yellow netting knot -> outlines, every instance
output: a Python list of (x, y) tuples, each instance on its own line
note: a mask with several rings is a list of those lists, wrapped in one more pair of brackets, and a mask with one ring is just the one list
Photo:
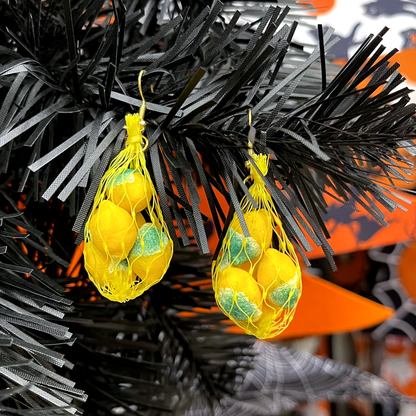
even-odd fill
[[(256, 165), (261, 172), (263, 176), (266, 176), (268, 171), (268, 167), (269, 157), (268, 155), (261, 154), (255, 155), (257, 154), (252, 154), (252, 158), (253, 158)], [(253, 183), (261, 184), (259, 183), (264, 184), (264, 182), (262, 178), (259, 174), (255, 167), (250, 162), (250, 178), (255, 182)]]
[(147, 147), (147, 140), (142, 133), (145, 129), (146, 125), (145, 121), (142, 119), (138, 113), (133, 114), (129, 114), (125, 116), (126, 124), (124, 127), (127, 132), (127, 140), (126, 142), (127, 146), (132, 145), (140, 144), (144, 147)]

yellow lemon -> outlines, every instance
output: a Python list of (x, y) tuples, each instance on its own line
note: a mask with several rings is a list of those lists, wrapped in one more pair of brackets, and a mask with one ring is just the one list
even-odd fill
[(235, 267), (229, 266), (219, 273), (216, 288), (216, 298), (221, 308), (231, 317), (237, 321), (254, 321), (259, 318), (262, 313), (260, 307), (262, 300), (262, 294), (260, 289), (254, 278), (245, 271)]
[(131, 169), (128, 169), (116, 177), (114, 181), (106, 191), (106, 194), (109, 199), (117, 205), (130, 213), (133, 212), (138, 212), (144, 210), (148, 205), (152, 197), (151, 185), (147, 179), (139, 172)]
[(254, 332), (256, 336), (260, 339), (265, 339), (270, 338), (277, 335), (279, 324), (274, 322), (279, 319), (283, 310), (281, 307), (270, 305), (272, 306), (268, 306), (264, 301), (261, 307), (262, 313), (259, 320), (255, 324), (256, 328)]
[[(272, 239), (273, 231), (272, 219), (270, 213), (265, 209), (258, 210), (254, 210), (244, 214), (244, 216), (250, 235), (260, 246), (264, 251), (270, 247)], [(238, 220), (236, 220), (236, 223), (231, 225), (237, 233), (243, 234), (241, 226)]]
[(166, 271), (172, 256), (173, 247), (171, 242), (166, 234), (154, 225), (150, 223), (146, 223), (140, 228), (134, 245), (129, 255), (129, 261), (131, 262), (134, 273), (147, 285), (150, 286), (160, 280)]
[(120, 259), (126, 258), (129, 252), (133, 246), (136, 240), (137, 232), (133, 219), (129, 213), (108, 200), (104, 200), (99, 204), (98, 208), (90, 219), (90, 233), (91, 239), (96, 248), (104, 253), (107, 253), (111, 256)]
[(146, 222), (145, 218), (143, 216), (140, 212), (136, 212), (135, 215), (135, 220), (137, 228), (140, 229)]
[(147, 287), (149, 287), (156, 283), (162, 278), (166, 271), (169, 265), (171, 259), (172, 253), (172, 244), (173, 243), (169, 242), (164, 251), (159, 253), (154, 254), (149, 256), (144, 256), (138, 257), (133, 261), (132, 266), (134, 272), (143, 282)]
[(98, 286), (104, 287), (114, 280), (114, 276), (115, 272), (126, 272), (123, 276), (131, 286), (134, 280), (132, 273), (128, 274), (128, 264), (127, 260), (114, 260), (109, 256), (97, 249), (90, 241), (85, 244), (84, 250), (85, 268), (91, 276), (94, 283)]
[(263, 255), (259, 263), (257, 270), (257, 281), (263, 288), (267, 297), (267, 301), (284, 308), (291, 308), (295, 306), (298, 297), (300, 293), (298, 288), (300, 276), (298, 273), (296, 266), (292, 259), (286, 254), (272, 248), (269, 248)]

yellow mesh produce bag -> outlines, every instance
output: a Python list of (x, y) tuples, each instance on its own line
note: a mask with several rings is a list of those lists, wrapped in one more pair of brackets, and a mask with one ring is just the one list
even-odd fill
[[(293, 317), (302, 291), (301, 272), (295, 251), (284, 230), (269, 193), (262, 178), (254, 166), (250, 165), (250, 176), (246, 179), (253, 179), (253, 184), (248, 190), (259, 208), (255, 208), (245, 195), (240, 204), (251, 237), (244, 236), (238, 217), (234, 214), (217, 259), (213, 262), (212, 269), (213, 287), (218, 306), (230, 319), (247, 333), (262, 339), (274, 337), (283, 331), (289, 324)], [(263, 176), (267, 174), (268, 166), (268, 155), (253, 155), (252, 156)]]
[[(124, 302), (136, 298), (153, 285), (160, 281), (168, 269), (173, 253), (173, 244), (164, 221), (157, 194), (146, 166), (144, 153), (148, 143), (143, 134), (145, 123), (143, 119), (145, 107), (143, 105), (139, 114), (125, 116), (127, 135), (126, 146), (111, 163), (101, 181), (93, 203), (92, 211), (85, 226), (84, 236), (85, 240), (84, 253), (85, 267), (91, 280), (102, 295), (113, 301)], [(142, 73), (139, 77), (139, 84)]]

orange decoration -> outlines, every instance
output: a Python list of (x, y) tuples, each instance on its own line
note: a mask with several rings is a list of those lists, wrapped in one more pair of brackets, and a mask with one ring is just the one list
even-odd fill
[(416, 73), (415, 69), (414, 64), (416, 57), (416, 48), (406, 48), (395, 54), (390, 63), (397, 62), (401, 65), (400, 66), (399, 70), (402, 76), (404, 76), (408, 81), (416, 82)]
[(330, 280), (340, 286), (348, 289), (353, 287), (359, 283), (365, 280), (369, 271), (369, 262), (367, 254), (367, 251), (356, 251), (358, 252), (349, 253), (338, 256), (334, 259), (336, 263), (338, 270), (334, 272), (330, 271)]
[[(333, 200), (331, 197), (325, 196), (326, 203), (329, 205), (328, 214), (322, 216), (326, 226), (331, 236), (329, 243), (337, 255), (383, 246), (391, 245), (407, 241), (416, 236), (416, 196), (397, 191), (393, 191), (406, 200), (411, 202), (411, 205), (398, 199), (395, 200), (408, 211), (403, 211), (397, 208), (394, 212), (389, 212), (378, 205), (385, 216), (385, 221), (389, 224), (386, 228), (379, 223), (367, 212), (358, 204), (350, 201), (357, 211), (355, 211), (350, 207)], [(323, 251), (320, 248), (316, 248), (311, 252), (307, 254), (310, 259), (324, 257)]]
[[(390, 67), (396, 62), (400, 65), (399, 70), (401, 75), (413, 84), (416, 82), (416, 72), (414, 68), (414, 64), (416, 57), (416, 48), (412, 47), (408, 47), (403, 49), (395, 54), (390, 60)], [(365, 87), (372, 78), (372, 76), (369, 76), (357, 86), (357, 89), (361, 89)], [(333, 62), (333, 63), (343, 65), (347, 62), (347, 59), (340, 59)], [(385, 86), (383, 85), (376, 89), (376, 91), (370, 96), (374, 96), (380, 93)], [(412, 34), (410, 39), (413, 44), (416, 36)], [(381, 55), (375, 62), (379, 61), (385, 57), (385, 55)]]
[(416, 346), (406, 337), (393, 335), (389, 335), (386, 340), (385, 345), (385, 350), (383, 356), (383, 361), (381, 369), (381, 377), (389, 383), (396, 389), (403, 394), (416, 398)]
[(76, 246), (68, 268), (65, 275), (67, 277), (71, 276), (72, 277), (77, 277), (78, 275), (74, 276), (74, 272), (77, 267), (77, 266), (81, 264), (80, 261), (83, 253), (84, 247), (84, 241), (82, 241), (82, 243), (78, 246)]
[(414, 267), (416, 255), (416, 241), (412, 241), (411, 244), (404, 249), (399, 260), (398, 267), (398, 276), (399, 280), (404, 288), (407, 295), (416, 303), (416, 288), (415, 269)]
[(316, 16), (323, 15), (328, 13), (335, 7), (336, 1), (337, 0), (307, 0), (300, 3), (302, 3), (310, 5), (313, 5), (311, 6), (317, 10), (310, 12), (310, 15)]

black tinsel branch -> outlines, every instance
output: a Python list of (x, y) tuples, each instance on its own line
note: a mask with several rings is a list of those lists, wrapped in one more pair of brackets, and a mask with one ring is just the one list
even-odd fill
[(92, 284), (75, 286), (67, 295), (71, 298), (79, 300), (76, 304), (78, 317), (69, 317), (64, 318), (79, 340), (67, 351), (67, 355), (76, 365), (71, 373), (74, 380), (89, 393), (89, 399), (84, 408), (87, 415), (111, 415), (119, 409), (124, 415), (183, 414), (198, 396), (212, 409), (224, 396), (233, 396), (241, 378), (251, 366), (254, 355), (251, 349), (254, 341), (252, 337), (223, 332), (230, 324), (217, 308), (209, 282), (210, 260), (208, 256), (201, 257), (196, 248), (181, 250), (175, 254), (172, 265), (162, 283), (143, 296), (125, 304), (116, 304), (105, 299), (90, 298), (95, 289)]
[[(381, 58), (383, 32), (368, 39), (342, 70), (322, 59), (336, 41), (332, 28), (321, 34), (318, 45), (310, 54), (294, 38), (301, 6), (286, 7), (270, 6), (247, 24), (239, 12), (231, 11), (231, 2), (130, 0), (27, 1), (13, 0), (0, 3), (0, 195), (1, 285), (0, 289), (1, 411), (13, 414), (79, 413), (78, 404), (89, 415), (130, 415), (183, 414), (200, 401), (211, 414), (224, 397), (233, 396), (253, 364), (252, 338), (223, 331), (229, 324), (216, 307), (209, 279), (209, 264), (207, 234), (207, 216), (212, 217), (216, 232), (220, 237), (229, 216), (216, 198), (216, 192), (223, 195), (233, 210), (239, 211), (239, 199), (248, 191), (244, 184), (248, 137), (254, 140), (255, 151), (271, 153), (272, 159), (266, 181), (286, 230), (301, 252), (310, 248), (308, 239), (322, 246), (330, 259), (332, 253), (321, 215), (325, 210), (324, 193), (344, 202), (353, 198), (383, 224), (381, 205), (392, 211), (400, 203), (394, 192), (368, 173), (375, 167), (382, 176), (407, 180), (401, 163), (410, 164), (398, 151), (402, 147), (413, 153), (414, 109), (396, 65), (389, 63), (395, 51)], [(172, 237), (181, 234), (174, 244), (194, 247), (177, 249), (166, 278), (141, 298), (120, 306), (99, 298), (78, 263), (68, 267), (75, 241), (81, 244), (83, 227), (101, 178), (108, 165), (124, 144), (124, 114), (137, 112), (141, 103), (137, 87), (137, 74), (144, 69), (147, 132), (150, 144), (147, 159)], [(211, 212), (200, 212), (200, 193), (206, 195)], [(253, 401), (260, 404), (263, 392), (253, 392)], [(252, 126), (247, 126), (249, 108), (253, 117)], [(390, 392), (393, 401), (402, 399)]]
[[(288, 234), (301, 253), (315, 245), (322, 246), (330, 260), (332, 252), (321, 214), (325, 210), (324, 193), (342, 201), (354, 200), (386, 226), (380, 206), (391, 211), (400, 205), (392, 189), (381, 184), (368, 171), (377, 167), (381, 175), (406, 181), (406, 169), (400, 168), (398, 162), (412, 166), (398, 151), (402, 147), (413, 153), (414, 105), (409, 103), (408, 89), (399, 87), (403, 80), (397, 65), (389, 63), (395, 51), (380, 59), (384, 30), (378, 35), (369, 37), (341, 71), (321, 59), (337, 40), (331, 28), (321, 35), (319, 43), (310, 54), (292, 39), (298, 24), (290, 16), (288, 7), (271, 6), (255, 23), (240, 25), (238, 10), (229, 20), (222, 17), (223, 4), (217, 0), (212, 7), (187, 7), (186, 2), (166, 1), (161, 9), (155, 1), (115, 1), (103, 8), (103, 1), (80, 1), (28, 2), (16, 0), (0, 5), (0, 77), (4, 98), (0, 111), (0, 171), (18, 179), (20, 192), (29, 187), (35, 200), (56, 198), (69, 203), (71, 215), (78, 215), (73, 230), (81, 233), (99, 182), (109, 162), (123, 144), (124, 114), (137, 111), (141, 103), (137, 88), (137, 74), (145, 69), (144, 91), (147, 102), (146, 122), (149, 141), (148, 163), (160, 196), (165, 219), (175, 240), (174, 223), (182, 236), (175, 241), (176, 247), (190, 243), (184, 229), (189, 225), (201, 253), (210, 252), (203, 221), (211, 214), (217, 234), (221, 236), (226, 215), (214, 196), (219, 191), (238, 213), (240, 197), (248, 191), (241, 183), (247, 174), (243, 164), (250, 158), (247, 152), (248, 134), (255, 138), (255, 151), (271, 153), (272, 160), (266, 182)], [(200, 213), (200, 192), (206, 193), (211, 213)], [(247, 127), (247, 111), (250, 107), (253, 117), (252, 127)]]
[[(50, 235), (44, 235), (21, 211), (5, 189), (0, 189), (1, 210), (0, 215), (0, 276), (1, 280), (0, 297), (0, 384), (0, 411), (6, 414), (28, 414), (29, 409), (40, 409), (46, 414), (82, 414), (78, 404), (88, 398), (61, 369), (72, 370), (73, 364), (65, 358), (61, 350), (63, 346), (73, 344), (76, 339), (62, 320), (66, 314), (73, 311), (72, 301), (63, 296), (64, 288), (46, 274), (60, 272), (69, 265), (60, 255), (60, 250), (53, 250), (49, 243), (53, 240), (53, 228), (50, 228)], [(53, 227), (60, 228), (59, 218), (56, 218)], [(39, 215), (38, 220), (43, 220)]]

